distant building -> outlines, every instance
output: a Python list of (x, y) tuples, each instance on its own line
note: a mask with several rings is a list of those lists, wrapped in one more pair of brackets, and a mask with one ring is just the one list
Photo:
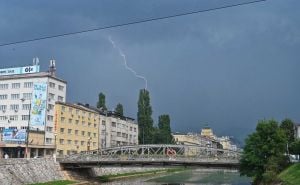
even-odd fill
[[(23, 67), (19, 67), (0, 69), (0, 130), (2, 133), (2, 143), (0, 149), (0, 158), (6, 153), (11, 157), (29, 157), (51, 155), (51, 157), (54, 150), (54, 126), (53, 122), (54, 116), (54, 109), (55, 101), (59, 101), (64, 102), (66, 99), (66, 90), (67, 82), (55, 76), (55, 61), (51, 59), (50, 64), (49, 72), (40, 72), (40, 69), (37, 57), (34, 61), (33, 65)], [(28, 148), (27, 156), (25, 156), (26, 152), (26, 148)]]
[(215, 138), (214, 133), (213, 135), (213, 131), (210, 127), (206, 126), (201, 130), (201, 136), (207, 137), (210, 138)]
[(181, 134), (183, 133), (174, 133), (172, 134), (176, 144), (189, 145), (197, 145), (205, 147), (209, 147), (218, 148), (218, 142), (215, 140), (211, 138), (203, 136), (199, 134), (193, 133)]
[(295, 127), (295, 134), (296, 138), (300, 138), (300, 124), (296, 124)]

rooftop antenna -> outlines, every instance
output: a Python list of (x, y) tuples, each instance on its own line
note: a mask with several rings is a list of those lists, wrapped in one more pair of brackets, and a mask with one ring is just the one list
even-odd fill
[(34, 65), (39, 65), (39, 59), (40, 58), (37, 57), (33, 58), (33, 65), (36, 66)]
[(54, 59), (50, 60), (49, 71), (49, 72), (51, 76), (55, 76), (56, 70), (55, 64), (55, 60)]

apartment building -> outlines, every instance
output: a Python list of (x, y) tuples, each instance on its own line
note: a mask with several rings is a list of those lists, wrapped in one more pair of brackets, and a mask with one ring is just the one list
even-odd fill
[(68, 155), (85, 151), (95, 150), (99, 148), (99, 130), (100, 116), (98, 112), (86, 107), (82, 105), (66, 103), (62, 102), (56, 102), (55, 107), (54, 127), (56, 144), (57, 155), (60, 156)]
[(31, 66), (20, 67), (0, 69), (0, 130), (2, 134), (2, 139), (0, 149), (0, 156), (1, 158), (5, 152), (11, 157), (30, 157), (43, 155), (52, 155), (54, 148), (54, 109), (55, 101), (60, 101), (64, 102), (66, 99), (66, 88), (67, 82), (55, 76), (55, 62), (51, 61), (51, 68), (50, 72), (40, 72), (38, 63), (35, 63)]
[(138, 143), (138, 126), (135, 122), (133, 118), (122, 116), (113, 111), (99, 111), (100, 117), (100, 143), (102, 148), (106, 148), (119, 146), (130, 145), (137, 145)]

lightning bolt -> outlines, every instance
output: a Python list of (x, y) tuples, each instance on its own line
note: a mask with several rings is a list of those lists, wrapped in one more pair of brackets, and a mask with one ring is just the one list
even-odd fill
[(120, 55), (123, 59), (124, 65), (126, 70), (127, 70), (134, 74), (135, 77), (140, 79), (144, 80), (145, 85), (145, 89), (147, 89), (147, 83), (148, 83), (146, 78), (143, 76), (138, 74), (135, 70), (128, 66), (126, 56), (122, 50), (120, 50), (122, 49), (118, 47), (112, 39), (110, 35), (108, 38), (110, 42), (113, 46), (119, 53)]

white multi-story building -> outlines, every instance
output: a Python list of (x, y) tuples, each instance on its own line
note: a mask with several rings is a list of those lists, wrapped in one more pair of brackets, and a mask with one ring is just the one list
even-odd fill
[(133, 118), (118, 115), (117, 113), (110, 111), (106, 112), (101, 112), (100, 115), (100, 144), (102, 148), (106, 148), (111, 147), (129, 145), (137, 145), (138, 143), (138, 125), (135, 123)]
[[(43, 151), (34, 151), (37, 153), (46, 152), (44, 149), (48, 147), (50, 150), (54, 148), (54, 106), (56, 101), (65, 102), (66, 100), (66, 81), (63, 80), (56, 77), (52, 65), (52, 72), (39, 72), (39, 65), (34, 65), (25, 67), (4, 69), (0, 70), (0, 129), (2, 132), (6, 129), (19, 130), (23, 129), (27, 130), (29, 124), (31, 128), (32, 119), (35, 117), (30, 113), (34, 110), (41, 111), (37, 113), (43, 115), (42, 125), (36, 128), (32, 127), (31, 130), (44, 132), (44, 142), (39, 141), (39, 144), (43, 143), (44, 146)], [(45, 84), (46, 88), (45, 100), (42, 108), (40, 107), (36, 108), (34, 103), (39, 104), (38, 98), (33, 96), (43, 96), (40, 94), (36, 94), (34, 91), (35, 84)], [(29, 142), (29, 149), (31, 141), (29, 136), (29, 141), (27, 141), (27, 146)], [(9, 147), (6, 143), (5, 147)], [(30, 117), (32, 117), (30, 121)]]

